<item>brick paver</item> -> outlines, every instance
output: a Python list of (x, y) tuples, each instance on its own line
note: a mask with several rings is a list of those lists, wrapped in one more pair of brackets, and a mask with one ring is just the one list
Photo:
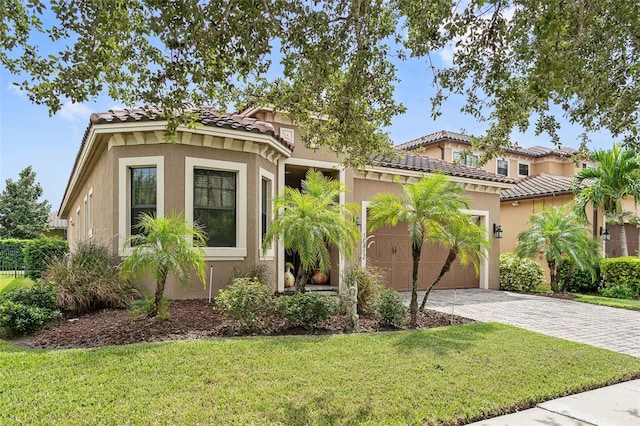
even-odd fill
[[(640, 357), (640, 312), (615, 308), (593, 305), (565, 300), (493, 290), (471, 289), (462, 290), (434, 290), (429, 297), (427, 308), (447, 313), (451, 313), (483, 322), (498, 322), (512, 325), (544, 334)], [(410, 298), (410, 293), (405, 291), (404, 295), (407, 305)], [(424, 292), (419, 292), (419, 302), (421, 302)]]

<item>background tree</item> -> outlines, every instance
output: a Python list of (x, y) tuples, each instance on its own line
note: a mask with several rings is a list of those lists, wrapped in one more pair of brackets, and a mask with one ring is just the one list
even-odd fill
[(563, 256), (567, 257), (579, 270), (592, 270), (597, 261), (597, 241), (591, 238), (588, 231), (580, 224), (577, 215), (565, 208), (553, 207), (530, 216), (528, 221), (530, 228), (518, 234), (518, 243), (515, 254), (521, 257), (536, 258), (542, 253), (546, 261), (550, 272), (551, 286), (552, 291), (557, 292), (561, 291), (558, 267)]
[(421, 178), (417, 183), (404, 185), (397, 180), (402, 189), (401, 196), (389, 193), (379, 193), (370, 201), (369, 208), (368, 227), (370, 232), (382, 226), (395, 226), (399, 223), (406, 225), (408, 230), (413, 263), (412, 270), (412, 294), (409, 309), (414, 325), (418, 307), (417, 296), (419, 264), (423, 245), (425, 241), (442, 233), (444, 228), (460, 209), (468, 207), (468, 202), (461, 194), (463, 188), (450, 182), (449, 178), (441, 174), (434, 174)]
[(429, 241), (434, 244), (437, 244), (449, 250), (448, 254), (438, 276), (435, 279), (427, 288), (420, 307), (420, 312), (424, 312), (428, 297), (431, 291), (450, 270), (451, 266), (456, 259), (459, 259), (462, 266), (473, 264), (476, 274), (479, 275), (480, 260), (487, 257), (487, 251), (490, 247), (490, 243), (487, 237), (487, 231), (476, 223), (476, 218), (468, 215), (460, 211), (456, 211), (447, 222), (446, 226), (440, 227), (435, 235), (429, 237)]
[(622, 256), (628, 256), (628, 247), (623, 217), (624, 213), (622, 203), (626, 198), (631, 197), (636, 203), (640, 198), (640, 157), (636, 151), (623, 149), (615, 143), (610, 151), (599, 150), (593, 153), (591, 159), (597, 162), (595, 167), (580, 170), (574, 178), (573, 184), (576, 195), (574, 203), (575, 211), (582, 220), (588, 221), (586, 210), (588, 205), (592, 204), (595, 208), (603, 210), (615, 222), (620, 223), (620, 240)]
[(131, 254), (122, 262), (121, 271), (123, 277), (127, 278), (131, 277), (138, 278), (145, 275), (151, 275), (156, 281), (156, 288), (153, 305), (148, 313), (148, 317), (156, 317), (161, 308), (165, 285), (169, 275), (174, 275), (182, 285), (188, 285), (191, 281), (191, 269), (195, 271), (198, 278), (204, 285), (205, 273), (204, 252), (202, 248), (205, 238), (199, 226), (187, 223), (181, 214), (174, 214), (168, 217), (155, 217), (149, 214), (143, 213), (137, 226), (140, 232), (127, 238), (124, 244), (125, 249), (131, 247)]
[[(637, 147), (640, 140), (636, 102), (640, 97), (640, 74), (637, 30), (640, 11), (634, 1), (624, 0), (559, 2), (555, 0), (470, 0), (466, 2), (410, 0), (384, 1), (373, 0), (273, 1), (258, 3), (248, 0), (199, 2), (167, 2), (135, 0), (80, 2), (57, 0), (7, 0), (0, 2), (0, 63), (21, 79), (17, 83), (35, 103), (47, 105), (52, 113), (61, 107), (62, 97), (79, 103), (104, 94), (125, 105), (163, 105), (172, 132), (180, 122), (191, 123), (198, 118), (191, 114), (172, 117), (186, 102), (218, 106), (269, 103), (291, 114), (296, 121), (312, 129), (304, 136), (346, 153), (351, 163), (364, 164), (372, 153), (391, 153), (391, 144), (383, 128), (405, 109), (393, 97), (397, 63), (408, 55), (426, 58), (446, 46), (453, 47), (453, 67), (432, 70), (437, 93), (433, 100), (435, 116), (449, 94), (460, 94), (467, 99), (461, 110), (491, 124), (488, 133), (475, 142), (490, 155), (510, 145), (511, 129), (527, 129), (531, 115), (537, 116), (536, 132), (546, 131), (558, 142), (556, 113), (566, 114), (570, 121), (590, 130), (605, 128)], [(318, 116), (328, 117), (324, 122), (312, 119)]]
[(331, 269), (330, 246), (335, 247), (343, 256), (350, 257), (357, 244), (360, 233), (356, 225), (357, 204), (353, 203), (339, 204), (339, 195), (349, 190), (343, 183), (326, 177), (319, 171), (310, 168), (301, 184), (301, 190), (285, 187), (283, 193), (274, 199), (274, 220), (270, 225), (263, 239), (262, 247), (265, 251), (274, 239), (280, 238), (288, 252), (299, 256), (300, 266), (297, 271), (296, 286), (297, 291), (304, 291), (308, 274), (315, 267), (327, 272)]
[(0, 237), (5, 238), (32, 239), (41, 237), (43, 232), (48, 230), (48, 223), (51, 206), (47, 200), (38, 201), (43, 192), (41, 185), (35, 181), (36, 174), (30, 165), (19, 173), (19, 178), (17, 182), (7, 179), (5, 189), (0, 195)]

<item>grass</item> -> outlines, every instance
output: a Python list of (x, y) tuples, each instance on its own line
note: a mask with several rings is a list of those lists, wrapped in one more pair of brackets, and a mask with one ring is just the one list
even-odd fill
[(640, 300), (634, 299), (619, 299), (599, 296), (591, 295), (578, 294), (574, 301), (599, 305), (626, 309), (640, 311)]
[(12, 277), (0, 277), (0, 294), (6, 291), (8, 291), (14, 288), (21, 287), (30, 287), (35, 283), (31, 279), (23, 277), (14, 278)]
[(433, 424), (455, 424), (530, 406), (537, 402), (640, 376), (640, 359), (495, 323), (478, 323), (429, 330), (347, 335), (234, 338), (143, 344), (86, 350), (27, 350), (0, 340), (0, 424), (84, 424), (89, 420), (95, 424)]

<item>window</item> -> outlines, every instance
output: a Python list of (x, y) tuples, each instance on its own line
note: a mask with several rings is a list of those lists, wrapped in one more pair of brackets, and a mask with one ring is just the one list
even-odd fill
[(243, 260), (247, 255), (246, 231), (247, 225), (247, 164), (241, 163), (186, 157), (185, 162), (185, 219), (202, 225), (206, 234), (206, 240), (205, 255), (208, 260)]
[(518, 172), (519, 176), (524, 177), (528, 176), (529, 174), (529, 164), (523, 163), (519, 163), (518, 166)]
[(164, 216), (164, 156), (150, 156), (146, 157), (127, 157), (119, 159), (118, 190), (118, 210), (119, 256), (127, 256), (130, 252), (129, 248), (122, 248), (125, 238), (140, 231), (135, 227), (140, 213), (150, 213), (160, 216)]
[(508, 167), (509, 163), (508, 160), (501, 159), (497, 159), (497, 174), (505, 176), (508, 176)]
[(130, 192), (131, 196), (130, 205), (130, 235), (134, 235), (140, 233), (138, 226), (141, 214), (150, 214), (155, 216), (157, 213), (157, 167), (132, 167), (130, 170), (130, 177), (131, 187)]
[(203, 226), (206, 236), (206, 247), (236, 247), (236, 189), (237, 185), (235, 172), (229, 171), (194, 169), (194, 187), (193, 220)]
[(259, 258), (262, 260), (270, 260), (274, 258), (274, 247), (272, 243), (265, 252), (262, 249), (262, 241), (272, 220), (272, 202), (274, 175), (260, 167), (259, 172), (260, 195), (259, 193), (260, 217), (260, 224), (258, 241), (260, 242), (259, 253)]
[(464, 165), (475, 168), (478, 167), (478, 161), (479, 157), (474, 154), (468, 154), (463, 156), (457, 151), (453, 151), (453, 162), (455, 163)]

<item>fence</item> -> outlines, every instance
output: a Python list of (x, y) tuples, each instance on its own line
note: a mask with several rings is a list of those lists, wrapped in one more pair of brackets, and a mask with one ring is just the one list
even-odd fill
[(26, 276), (26, 264), (24, 264), (22, 257), (21, 248), (4, 248), (0, 250), (0, 277), (10, 277), (17, 278)]

